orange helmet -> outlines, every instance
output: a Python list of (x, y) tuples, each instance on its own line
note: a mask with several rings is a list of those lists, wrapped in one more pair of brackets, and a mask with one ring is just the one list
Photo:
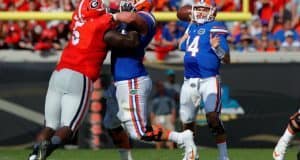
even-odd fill
[(87, 19), (85, 18), (90, 18), (99, 16), (106, 13), (106, 8), (104, 3), (103, 0), (81, 0), (80, 4), (79, 5), (76, 10), (76, 13), (79, 19), (82, 20)]
[(192, 21), (196, 22), (197, 23), (203, 24), (203, 23), (215, 20), (215, 18), (217, 13), (217, 9), (216, 4), (214, 0), (199, 0), (193, 5), (192, 6)]
[(122, 5), (126, 4), (126, 5), (130, 4), (128, 5), (132, 5), (134, 10), (137, 11), (142, 11), (151, 12), (153, 8), (153, 1), (151, 0), (121, 0), (120, 3), (120, 11), (122, 11)]

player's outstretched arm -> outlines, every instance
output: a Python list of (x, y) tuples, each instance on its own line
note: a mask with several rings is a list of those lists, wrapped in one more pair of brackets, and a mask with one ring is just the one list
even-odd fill
[(148, 30), (148, 26), (146, 22), (143, 17), (138, 14), (134, 12), (121, 12), (119, 13), (113, 14), (113, 17), (114, 21), (129, 24), (127, 25), (131, 25), (135, 27), (139, 33), (143, 34), (147, 34)]
[(112, 48), (136, 48), (139, 44), (139, 34), (135, 31), (130, 31), (125, 35), (122, 34), (114, 30), (111, 30), (107, 32), (106, 33), (104, 36), (104, 40), (109, 47)]

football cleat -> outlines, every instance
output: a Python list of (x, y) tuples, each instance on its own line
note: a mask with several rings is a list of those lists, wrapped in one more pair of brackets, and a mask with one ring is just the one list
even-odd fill
[(42, 141), (40, 145), (39, 146), (37, 157), (37, 159), (35, 160), (46, 160), (47, 154), (47, 149), (50, 143), (49, 141)]
[(181, 134), (182, 142), (184, 143), (180, 144), (183, 149), (184, 147), (185, 151), (183, 160), (199, 160), (198, 154), (197, 152), (197, 148), (194, 142), (193, 137), (193, 132), (190, 130), (186, 130), (182, 133)]
[(37, 160), (37, 155), (35, 154), (30, 154), (28, 160)]
[(220, 157), (219, 160), (231, 160), (227, 157)]

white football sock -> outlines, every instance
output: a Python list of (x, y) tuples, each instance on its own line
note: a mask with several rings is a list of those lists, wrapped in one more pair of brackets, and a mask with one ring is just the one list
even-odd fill
[(283, 135), (280, 140), (281, 140), (285, 142), (287, 144), (293, 139), (295, 135), (291, 133), (288, 129), (286, 129)]
[(180, 135), (182, 133), (179, 132), (171, 131), (169, 134), (168, 140), (174, 142), (178, 144), (181, 144), (182, 143), (182, 139)]
[(222, 142), (224, 143), (219, 143), (217, 144), (219, 152), (220, 157), (225, 157), (223, 158), (228, 157), (227, 144), (226, 142)]
[(120, 153), (121, 160), (132, 160), (131, 150), (127, 149), (119, 149), (119, 153)]

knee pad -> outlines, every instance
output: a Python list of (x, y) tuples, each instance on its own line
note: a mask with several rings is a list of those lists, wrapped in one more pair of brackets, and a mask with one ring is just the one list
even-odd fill
[(208, 121), (208, 126), (210, 130), (213, 135), (213, 136), (222, 135), (226, 133), (225, 130), (225, 129), (220, 119), (218, 117), (217, 122), (216, 124), (212, 124), (212, 123)]
[(162, 128), (161, 126), (156, 126), (156, 128), (154, 129), (151, 127), (147, 127), (147, 129), (144, 136), (141, 137), (141, 140), (148, 141), (161, 141), (162, 133), (163, 133)]
[(300, 113), (298, 112), (296, 113), (292, 116), (290, 117), (289, 124), (291, 128), (294, 132), (299, 132), (300, 130)]

